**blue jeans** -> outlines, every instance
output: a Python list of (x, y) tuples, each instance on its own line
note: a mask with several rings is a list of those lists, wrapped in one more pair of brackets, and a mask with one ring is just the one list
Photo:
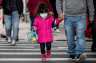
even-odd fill
[[(4, 15), (5, 26), (6, 32), (7, 37), (9, 37), (13, 40), (16, 40), (18, 35), (19, 29), (19, 16), (18, 11), (13, 11), (11, 15)], [(13, 34), (12, 32), (13, 30)]]
[[(65, 33), (67, 37), (68, 42), (67, 40), (68, 44), (68, 51), (70, 55), (74, 55), (75, 53), (75, 55), (82, 54), (84, 52), (85, 46), (84, 48), (85, 44), (85, 37), (86, 23), (86, 16), (65, 16), (64, 27), (65, 29)], [(76, 41), (75, 43), (75, 39), (76, 37)]]

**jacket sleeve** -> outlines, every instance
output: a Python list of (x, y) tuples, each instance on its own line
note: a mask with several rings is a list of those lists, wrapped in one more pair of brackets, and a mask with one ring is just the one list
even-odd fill
[(62, 3), (61, 5), (62, 1), (60, 0), (56, 0), (56, 8), (58, 15), (62, 13)]
[(87, 0), (87, 1), (89, 12), (90, 21), (91, 19), (93, 22), (94, 19), (94, 14), (95, 14), (94, 10), (95, 12), (94, 7), (93, 0)]

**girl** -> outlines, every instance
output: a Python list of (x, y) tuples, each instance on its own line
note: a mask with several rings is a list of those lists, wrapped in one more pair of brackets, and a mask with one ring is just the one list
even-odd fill
[[(36, 31), (38, 36), (38, 40), (37, 40), (40, 45), (41, 53), (42, 61), (47, 61), (45, 60), (51, 57), (51, 44), (53, 41), (52, 27), (52, 24), (54, 20), (53, 17), (48, 14), (49, 13), (48, 10), (48, 6), (46, 4), (42, 3), (42, 5), (41, 3), (38, 9), (38, 14), (35, 18), (35, 20), (33, 26), (33, 27)], [(45, 48), (46, 46), (46, 50)]]

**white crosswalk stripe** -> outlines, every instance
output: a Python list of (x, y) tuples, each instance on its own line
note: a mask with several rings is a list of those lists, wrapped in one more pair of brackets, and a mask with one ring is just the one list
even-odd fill
[[(4, 58), (0, 59), (0, 61), (41, 61), (43, 59), (39, 58)], [(48, 60), (52, 61), (70, 61), (72, 59), (68, 58), (52, 58)], [(85, 60), (87, 60), (90, 61), (88, 60), (92, 61), (96, 60), (96, 58), (88, 58)]]
[[(32, 44), (29, 42), (28, 41), (26, 45), (26, 42), (17, 42), (17, 45), (15, 46), (8, 46), (8, 43), (4, 42), (1, 42), (0, 45), (0, 54), (1, 58), (0, 56), (0, 62), (3, 62), (10, 61), (8, 62), (12, 61), (16, 62), (17, 61), (23, 62), (26, 61), (30, 63), (30, 60), (32, 62), (33, 61), (37, 62), (41, 61), (40, 54), (41, 56), (40, 49), (37, 47), (33, 48), (32, 50), (31, 46), (32, 48)], [(52, 62), (61, 61), (70, 61), (70, 57), (69, 59), (67, 51), (69, 49), (66, 47), (65, 47), (56, 46), (52, 47), (52, 55), (53, 57), (48, 60), (50, 61), (54, 61)], [(95, 52), (91, 52), (90, 50), (91, 49), (87, 47), (86, 50), (90, 52), (85, 52), (84, 55), (85, 53), (88, 57), (87, 56), (86, 61), (96, 61), (96, 58), (93, 56), (96, 56), (96, 53)], [(38, 44), (33, 45), (36, 46), (38, 46)]]

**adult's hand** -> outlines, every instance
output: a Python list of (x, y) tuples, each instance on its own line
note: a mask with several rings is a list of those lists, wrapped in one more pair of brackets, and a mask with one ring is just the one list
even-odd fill
[(64, 13), (62, 13), (59, 15), (58, 16), (60, 20), (64, 20)]

